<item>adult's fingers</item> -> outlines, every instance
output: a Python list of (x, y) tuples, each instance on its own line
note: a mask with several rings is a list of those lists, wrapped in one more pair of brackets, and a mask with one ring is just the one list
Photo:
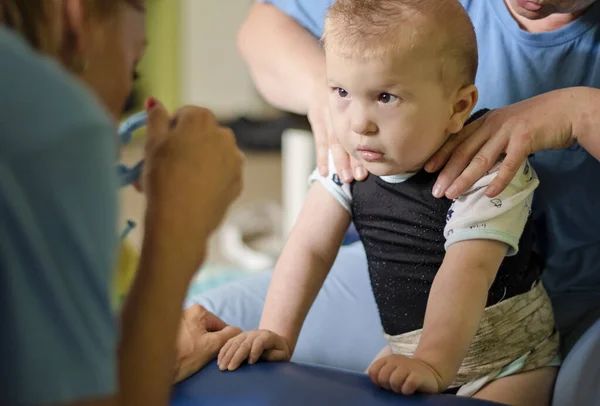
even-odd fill
[(201, 309), (205, 312), (202, 314), (197, 314), (198, 321), (202, 321), (200, 319), (201, 316), (204, 320), (204, 326), (208, 332), (213, 332), (218, 331), (223, 329), (228, 326), (224, 321), (212, 313), (204, 309)]
[(212, 332), (206, 333), (207, 339), (212, 340), (216, 348), (215, 353), (215, 356), (219, 350), (231, 339), (242, 333), (242, 331), (240, 328), (232, 326), (227, 326), (220, 330)]
[(523, 163), (532, 152), (527, 146), (526, 144), (517, 142), (510, 142), (506, 149), (506, 155), (498, 171), (497, 175), (487, 188), (485, 192), (486, 196), (491, 198), (495, 197), (503, 191), (510, 183)]
[[(449, 184), (445, 193), (446, 197), (453, 199), (464, 193), (493, 167), (497, 162), (499, 158), (506, 148), (509, 139), (497, 133), (496, 136), (488, 140), (475, 154), (461, 174)], [(444, 178), (440, 182), (446, 182), (448, 178)], [(449, 162), (447, 167), (451, 165), (452, 162)], [(438, 176), (438, 183), (440, 181)]]
[(365, 180), (368, 175), (367, 171), (361, 163), (353, 157), (350, 157), (350, 162), (354, 179), (357, 181), (361, 181)]
[(217, 127), (217, 122), (216, 117), (212, 111), (202, 107), (191, 105), (186, 105), (179, 108), (175, 113), (170, 124), (172, 127), (176, 127), (180, 125), (186, 125), (192, 122), (197, 125), (208, 127)]
[(433, 189), (433, 195), (436, 197), (442, 197), (448, 189), (469, 165), (477, 153), (490, 138), (491, 132), (488, 127), (479, 127), (476, 132), (466, 136), (462, 142), (455, 148), (446, 164), (440, 173)]
[(479, 119), (465, 127), (457, 134), (452, 134), (440, 149), (429, 159), (425, 165), (425, 170), (431, 173), (438, 171), (449, 161), (456, 148), (460, 145), (483, 125), (483, 119)]
[(165, 107), (161, 102), (154, 98), (150, 98), (146, 100), (147, 122), (147, 146), (151, 148), (160, 143), (167, 135), (169, 131), (170, 119), (169, 114)]
[(319, 173), (323, 176), (327, 176), (329, 171), (329, 166), (328, 162), (329, 158), (329, 139), (325, 123), (321, 120), (315, 120), (311, 125), (313, 133), (315, 144), (317, 156), (317, 164)]
[(336, 171), (341, 180), (345, 183), (349, 183), (354, 180), (350, 163), (350, 157), (343, 147), (338, 143), (330, 145), (330, 147)]

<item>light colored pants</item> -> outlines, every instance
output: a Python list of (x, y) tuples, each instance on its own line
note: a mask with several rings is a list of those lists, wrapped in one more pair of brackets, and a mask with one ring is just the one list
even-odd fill
[[(293, 361), (319, 364), (364, 372), (373, 359), (386, 344), (382, 331), (378, 312), (371, 289), (364, 250), (360, 242), (350, 246), (342, 247), (334, 264), (306, 319), (293, 357)], [(271, 274), (272, 273), (228, 284), (189, 298), (186, 307), (197, 302), (220, 317), (227, 323), (238, 326), (244, 330), (256, 329), (258, 326)]]

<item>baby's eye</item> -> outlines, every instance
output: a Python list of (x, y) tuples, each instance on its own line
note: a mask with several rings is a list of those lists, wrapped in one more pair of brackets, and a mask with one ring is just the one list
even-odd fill
[(342, 88), (339, 88), (339, 87), (335, 89), (337, 92), (339, 97), (344, 98), (348, 96), (348, 92)]
[(395, 102), (399, 98), (396, 96), (392, 95), (388, 93), (382, 93), (378, 95), (378, 101), (384, 104), (387, 104)]

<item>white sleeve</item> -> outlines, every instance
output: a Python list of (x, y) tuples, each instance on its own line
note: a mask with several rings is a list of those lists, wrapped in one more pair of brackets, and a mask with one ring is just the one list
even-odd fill
[(489, 198), (484, 194), (486, 188), (497, 175), (500, 162), (482, 178), (469, 190), (454, 201), (447, 214), (447, 222), (443, 233), (446, 239), (445, 248), (459, 241), (478, 239), (494, 240), (506, 243), (509, 247), (507, 256), (515, 255), (518, 251), (519, 241), (526, 223), (531, 213), (531, 205), (534, 191), (539, 183), (536, 173), (529, 163), (525, 161), (511, 182), (503, 192), (494, 198)]
[(316, 168), (309, 178), (309, 185), (318, 180), (333, 196), (351, 215), (351, 205), (352, 197), (350, 185), (342, 182), (336, 172), (331, 152), (329, 152), (329, 175), (325, 177), (320, 174)]

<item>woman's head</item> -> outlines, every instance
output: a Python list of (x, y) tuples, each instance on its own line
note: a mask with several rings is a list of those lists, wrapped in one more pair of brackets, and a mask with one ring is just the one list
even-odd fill
[(131, 88), (135, 66), (145, 51), (145, 0), (0, 0), (0, 22), (21, 33), (28, 42), (39, 51), (54, 57), (91, 87), (115, 118), (119, 116)]

